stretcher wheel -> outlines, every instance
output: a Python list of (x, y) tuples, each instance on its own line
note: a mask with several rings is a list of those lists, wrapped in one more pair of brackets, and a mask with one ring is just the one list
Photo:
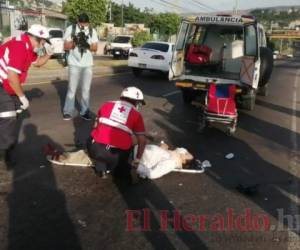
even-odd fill
[(228, 135), (232, 136), (235, 132), (236, 131), (236, 127), (229, 127), (228, 130)]
[(235, 132), (236, 131), (237, 119), (235, 119), (232, 123), (230, 127), (228, 127), (228, 131), (227, 129), (228, 135), (232, 136)]

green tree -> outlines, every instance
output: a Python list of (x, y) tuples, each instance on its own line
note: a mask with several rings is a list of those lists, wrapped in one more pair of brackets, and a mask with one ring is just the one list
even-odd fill
[[(148, 14), (142, 11), (138, 8), (134, 7), (134, 5), (130, 3), (128, 5), (124, 5), (123, 8), (123, 18), (124, 24), (127, 23), (145, 23), (145, 19), (147, 15)], [(112, 2), (112, 21), (115, 25), (116, 26), (121, 26), (122, 24), (122, 5)], [(107, 16), (107, 21), (109, 21), (109, 12)]]
[(124, 7), (124, 23), (143, 23), (144, 16), (140, 9), (135, 7), (134, 6), (133, 4), (129, 3), (129, 5)]
[(133, 38), (132, 41), (133, 46), (136, 47), (140, 46), (146, 42), (152, 40), (152, 35), (145, 31), (140, 31), (142, 32), (137, 32), (135, 33)]
[(161, 13), (157, 15), (154, 15), (152, 19), (148, 25), (150, 28), (152, 32), (157, 32), (162, 35), (168, 35), (168, 36), (172, 35), (176, 33), (179, 25), (180, 23), (180, 16), (175, 13)]
[(79, 14), (84, 12), (85, 13), (89, 16), (91, 24), (95, 26), (99, 25), (106, 20), (107, 6), (108, 8), (107, 0), (68, 0), (65, 4), (63, 8), (63, 11), (68, 17), (71, 22), (76, 22), (77, 18)]
[[(118, 4), (114, 2), (112, 2), (111, 9), (112, 7), (111, 13), (112, 11), (112, 23), (116, 24), (114, 25), (117, 26), (121, 26), (122, 22), (122, 14), (121, 5)], [(109, 13), (107, 16), (107, 22), (109, 22)]]

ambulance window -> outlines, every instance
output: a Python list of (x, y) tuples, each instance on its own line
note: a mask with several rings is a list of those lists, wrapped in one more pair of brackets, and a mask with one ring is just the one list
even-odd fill
[(251, 25), (245, 27), (245, 55), (250, 56), (257, 56), (257, 35), (256, 31), (255, 26)]
[(183, 50), (185, 46), (186, 35), (188, 30), (189, 24), (185, 22), (183, 22), (180, 28), (176, 45), (176, 50)]

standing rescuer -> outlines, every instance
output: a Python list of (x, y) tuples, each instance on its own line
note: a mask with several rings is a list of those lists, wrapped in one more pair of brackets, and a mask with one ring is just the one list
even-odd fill
[(114, 101), (109, 101), (105, 103), (100, 107), (95, 127), (91, 133), (91, 138), (89, 141), (87, 146), (89, 155), (95, 162), (95, 171), (103, 177), (105, 177), (107, 171), (112, 171), (116, 174), (126, 175), (128, 178), (131, 170), (128, 162), (133, 144), (133, 136), (135, 136), (137, 140), (138, 150), (136, 159), (130, 164), (135, 168), (138, 164), (139, 160), (142, 156), (146, 143), (145, 130), (143, 118), (138, 109), (139, 106), (145, 104), (142, 91), (135, 87), (128, 87), (123, 90), (120, 97), (120, 100)]
[[(13, 38), (0, 46), (0, 163), (5, 160), (9, 161), (11, 149), (17, 141), (17, 133), (16, 129), (17, 121), (17, 113), (27, 109), (29, 106), (29, 102), (23, 91), (22, 84), (24, 84), (27, 76), (27, 72), (31, 64), (38, 67), (46, 63), (53, 53), (53, 48), (50, 44), (49, 39), (49, 34), (47, 28), (38, 24), (33, 24), (26, 33)], [(47, 51), (42, 56), (38, 56), (38, 53), (43, 50)]]

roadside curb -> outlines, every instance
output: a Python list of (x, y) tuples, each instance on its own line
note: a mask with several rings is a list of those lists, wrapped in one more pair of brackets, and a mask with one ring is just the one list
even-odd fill
[[(27, 83), (31, 85), (35, 84), (39, 84), (40, 82), (53, 81), (64, 81), (68, 79), (68, 67), (64, 67), (66, 68), (58, 69), (44, 69), (36, 70), (29, 72), (29, 77), (28, 75)], [(122, 66), (124, 65), (120, 66), (116, 66), (114, 67), (108, 66), (99, 66), (93, 67), (93, 78), (96, 77), (103, 75), (111, 75), (125, 72), (129, 72), (130, 68), (127, 66)]]

